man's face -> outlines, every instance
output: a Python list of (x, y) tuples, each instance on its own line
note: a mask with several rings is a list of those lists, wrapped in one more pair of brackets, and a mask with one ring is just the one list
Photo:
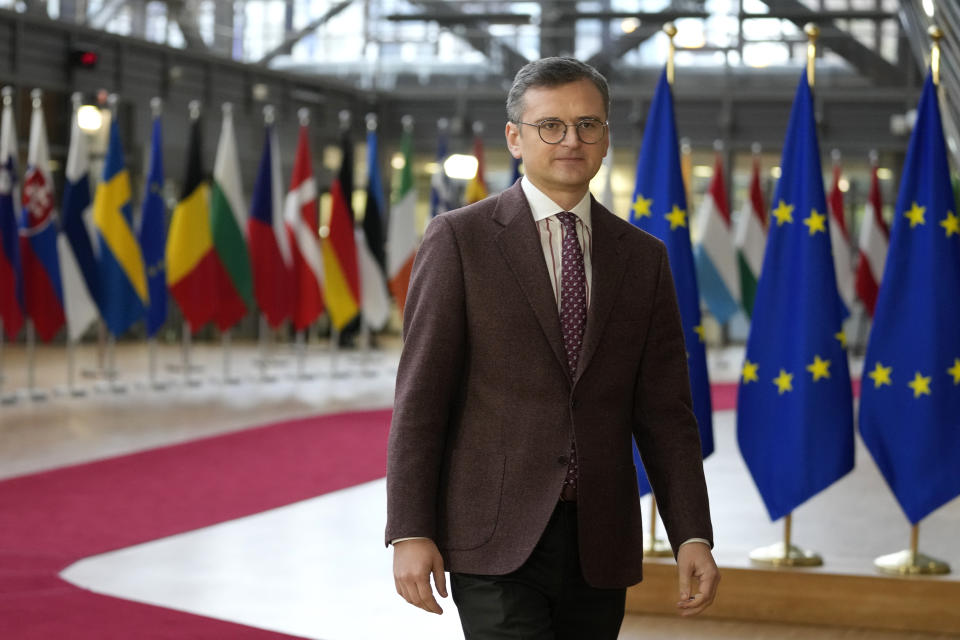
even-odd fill
[[(609, 138), (606, 130), (599, 142), (592, 144), (581, 143), (574, 126), (569, 127), (562, 141), (557, 144), (547, 144), (541, 139), (535, 126), (507, 123), (506, 136), (509, 149), (514, 157), (522, 159), (525, 175), (539, 188), (549, 195), (554, 191), (568, 193), (586, 191), (590, 181), (597, 173), (608, 148)], [(607, 114), (601, 93), (591, 81), (585, 78), (574, 82), (554, 87), (533, 87), (524, 93), (522, 122), (538, 123), (548, 118), (559, 119), (570, 126), (586, 118), (592, 118), (605, 123)]]

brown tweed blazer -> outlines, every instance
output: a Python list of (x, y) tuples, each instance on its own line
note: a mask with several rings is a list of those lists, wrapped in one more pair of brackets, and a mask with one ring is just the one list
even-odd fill
[(592, 201), (592, 287), (583, 347), (575, 377), (568, 374), (557, 306), (530, 208), (518, 182), (499, 195), (438, 217), (431, 222), (415, 261), (404, 317), (404, 344), (398, 374), (387, 461), (388, 513), (385, 540), (419, 535), (436, 541), (448, 571), (497, 575), (518, 569), (536, 545), (560, 496), (572, 432), (577, 443), (579, 545), (584, 576), (592, 586), (609, 588), (629, 586), (642, 579), (642, 528), (631, 439), (638, 445), (673, 548), (693, 536), (713, 540), (697, 427), (691, 404), (684, 341), (667, 254), (663, 244)]

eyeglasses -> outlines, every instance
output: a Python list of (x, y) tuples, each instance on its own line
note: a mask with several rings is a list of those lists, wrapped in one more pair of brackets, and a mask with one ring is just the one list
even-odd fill
[(584, 118), (572, 124), (568, 124), (557, 118), (548, 118), (535, 123), (531, 123), (519, 121), (515, 124), (537, 127), (541, 141), (550, 144), (558, 144), (564, 140), (568, 127), (574, 127), (579, 140), (586, 144), (594, 144), (599, 142), (603, 137), (607, 128), (608, 124), (595, 118)]

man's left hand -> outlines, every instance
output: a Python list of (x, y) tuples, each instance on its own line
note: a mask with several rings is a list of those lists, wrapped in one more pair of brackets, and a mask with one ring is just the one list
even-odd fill
[[(680, 599), (677, 605), (681, 616), (690, 616), (699, 614), (711, 604), (715, 597), (720, 577), (719, 571), (710, 550), (709, 546), (701, 542), (691, 542), (679, 548), (677, 557)], [(695, 577), (698, 584), (697, 593), (693, 592), (693, 581)]]

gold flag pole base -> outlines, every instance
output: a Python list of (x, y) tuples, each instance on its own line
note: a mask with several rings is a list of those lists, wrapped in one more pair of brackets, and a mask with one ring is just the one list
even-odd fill
[(786, 550), (783, 542), (779, 542), (753, 550), (749, 555), (750, 561), (756, 564), (778, 567), (811, 567), (823, 565), (822, 557), (814, 551), (802, 549), (794, 545), (789, 545)]
[(881, 556), (874, 560), (874, 565), (878, 572), (887, 575), (941, 575), (951, 573), (949, 564), (921, 553), (916, 553), (908, 549), (901, 551)]
[(919, 540), (919, 524), (914, 524), (911, 529), (910, 548), (902, 551), (885, 555), (875, 559), (874, 566), (881, 574), (902, 576), (911, 575), (941, 575), (950, 573), (950, 568), (947, 563), (918, 552)]
[(787, 514), (784, 518), (784, 541), (756, 549), (749, 554), (750, 561), (756, 564), (778, 567), (813, 567), (823, 565), (822, 557), (817, 553), (799, 548), (791, 543), (792, 521), (792, 514)]

